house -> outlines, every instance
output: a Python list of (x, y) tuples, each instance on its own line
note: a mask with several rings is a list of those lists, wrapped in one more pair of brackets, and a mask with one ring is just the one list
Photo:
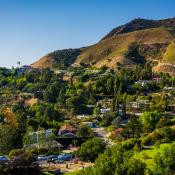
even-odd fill
[[(124, 127), (125, 126), (129, 123), (130, 119), (126, 119), (128, 120), (124, 120), (119, 124)], [(129, 116), (130, 116), (130, 115), (129, 114)]]
[(32, 69), (32, 67), (28, 65), (23, 65), (25, 66), (21, 66), (18, 71), (18, 75), (22, 75), (23, 74), (27, 71)]
[(167, 92), (172, 91), (174, 91), (175, 89), (175, 87), (164, 87), (163, 90)]
[(81, 120), (82, 119), (87, 119), (91, 116), (87, 115), (83, 114), (84, 115), (77, 115), (76, 118)]
[(134, 112), (135, 116), (139, 117), (144, 113), (140, 112), (135, 112), (135, 114)]
[(152, 81), (150, 80), (138, 80), (140, 81), (136, 81), (135, 84), (138, 84), (142, 86), (143, 87), (147, 85), (152, 83)]
[(93, 122), (82, 122), (82, 124), (84, 124), (88, 126), (90, 128), (98, 128), (98, 126)]
[(162, 79), (158, 77), (154, 77), (153, 76), (152, 81), (157, 83), (161, 83)]
[(31, 142), (36, 143), (40, 142), (40, 138), (44, 138), (45, 140), (49, 140), (53, 135), (52, 129), (49, 129), (45, 130), (41, 130), (34, 132), (30, 132), (29, 135), (31, 137), (30, 140)]
[(76, 137), (76, 133), (77, 129), (74, 127), (70, 125), (66, 124), (62, 126), (61, 127), (58, 132), (59, 137), (60, 136), (69, 137)]
[(70, 66), (74, 68), (81, 66), (79, 64), (75, 63), (74, 63)]
[(169, 104), (167, 108), (168, 108), (168, 111), (172, 111), (175, 112), (175, 104)]
[(101, 114), (103, 114), (110, 111), (110, 108), (101, 108), (100, 111)]
[(86, 105), (87, 108), (95, 108), (97, 106), (95, 105)]
[(144, 108), (148, 107), (150, 103), (149, 100), (140, 100), (138, 101), (128, 102), (127, 104), (127, 108), (137, 109)]
[(53, 133), (52, 129), (43, 130), (45, 129), (41, 130), (39, 130), (35, 132), (30, 132), (29, 135), (29, 140), (28, 144), (25, 145), (25, 147), (32, 147), (34, 148), (45, 147), (46, 149), (47, 145), (52, 145), (52, 144), (54, 140), (52, 139)]
[(139, 108), (139, 106), (138, 102), (134, 101), (133, 102), (129, 102), (127, 105), (127, 107), (132, 108), (137, 108), (135, 109)]
[(101, 106), (103, 108), (109, 108), (111, 106), (112, 100), (113, 99), (105, 98), (101, 100), (99, 100), (97, 101), (96, 106)]
[(124, 129), (122, 128), (118, 128), (114, 130), (113, 133), (115, 136), (121, 136)]
[(29, 72), (37, 73), (40, 72), (40, 74), (43, 70), (39, 68), (35, 68), (29, 65), (26, 65), (19, 67), (18, 71), (18, 75), (21, 75), (28, 71)]

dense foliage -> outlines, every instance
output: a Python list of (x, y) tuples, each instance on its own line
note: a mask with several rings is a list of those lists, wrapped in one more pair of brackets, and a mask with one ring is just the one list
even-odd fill
[[(152, 72), (152, 67), (148, 64), (126, 69), (118, 65), (115, 71), (104, 68), (98, 69), (91, 67), (89, 69), (81, 67), (68, 70), (59, 73), (55, 70), (45, 69), (31, 69), (24, 71), (19, 68), (8, 69), (0, 67), (0, 154), (15, 157), (22, 154), (24, 150), (29, 150), (34, 154), (43, 154), (48, 155), (52, 153), (61, 153), (56, 149), (50, 149), (57, 144), (59, 139), (63, 139), (68, 135), (62, 143), (69, 142), (64, 145), (80, 145), (80, 148), (75, 155), (83, 161), (88, 161), (95, 162), (94, 167), (86, 169), (80, 174), (103, 175), (109, 174), (120, 175), (124, 174), (133, 175), (143, 175), (148, 166), (142, 161), (134, 157), (135, 153), (143, 151), (144, 148), (153, 145), (159, 145), (163, 143), (170, 143), (175, 140), (174, 117), (172, 114), (175, 101), (174, 94), (175, 78), (167, 74), (162, 73), (155, 75)], [(59, 129), (66, 127), (73, 128), (73, 132), (69, 131), (64, 137), (59, 136)], [(62, 54), (75, 55), (74, 51), (59, 54), (60, 58)], [(50, 131), (51, 129), (52, 133), (49, 137), (46, 137), (46, 131)], [(167, 159), (171, 154), (163, 154)], [(162, 162), (162, 156), (159, 161), (157, 157), (157, 162)], [(18, 162), (13, 162), (12, 167)], [(29, 160), (29, 164), (34, 164)], [(5, 171), (1, 167), (0, 171)], [(156, 164), (157, 168), (160, 166)]]
[(78, 150), (78, 155), (82, 160), (86, 160), (93, 161), (98, 157), (98, 155), (104, 151), (106, 146), (104, 142), (100, 139), (98, 138), (94, 138), (90, 140), (89, 140), (82, 144), (79, 151)]

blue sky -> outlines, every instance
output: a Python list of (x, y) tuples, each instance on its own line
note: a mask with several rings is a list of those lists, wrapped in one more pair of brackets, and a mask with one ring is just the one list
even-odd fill
[(98, 41), (113, 28), (117, 26), (125, 23), (135, 18), (142, 17), (140, 18), (157, 19), (175, 17), (175, 0), (0, 0), (0, 66), (8, 66), (6, 67), (16, 66), (16, 61), (21, 61), (22, 65), (31, 63), (47, 53), (58, 49), (69, 48), (76, 48), (96, 43)]

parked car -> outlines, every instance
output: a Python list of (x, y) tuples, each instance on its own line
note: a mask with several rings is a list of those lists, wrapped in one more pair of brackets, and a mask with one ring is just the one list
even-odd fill
[(63, 163), (64, 161), (65, 160), (61, 160), (57, 159), (56, 161), (55, 159), (55, 163)]
[(66, 161), (71, 159), (72, 157), (72, 155), (70, 154), (62, 154), (58, 156), (58, 160), (61, 160)]
[(5, 156), (0, 156), (0, 163), (3, 163), (8, 162), (8, 158)]
[(43, 155), (38, 155), (37, 160), (40, 161), (47, 160), (47, 157)]
[(49, 155), (48, 157), (47, 155), (47, 160), (51, 160), (56, 156), (54, 155)]
[(51, 159), (55, 161), (58, 160), (58, 155), (53, 155)]

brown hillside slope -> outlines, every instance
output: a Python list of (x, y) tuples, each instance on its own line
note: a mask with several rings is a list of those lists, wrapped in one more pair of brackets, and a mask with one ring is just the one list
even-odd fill
[(155, 71), (153, 72), (166, 72), (171, 74), (175, 74), (175, 43), (174, 41), (170, 43), (167, 47), (162, 60), (161, 60), (157, 66), (155, 66), (153, 70)]
[(43, 57), (34, 63), (30, 65), (33, 67), (36, 68), (49, 68), (53, 66), (51, 65), (53, 65), (55, 61), (53, 57), (48, 54), (49, 55), (47, 55)]
[(134, 32), (122, 34), (116, 36), (102, 41), (92, 46), (88, 47), (82, 51), (82, 52), (77, 58), (75, 62), (78, 64), (84, 63), (85, 64), (93, 65), (97, 67), (105, 66), (110, 67), (115, 67), (117, 62), (118, 62), (124, 65), (130, 65), (138, 63), (143, 63), (146, 61), (150, 60), (154, 62), (159, 60), (162, 59), (164, 53), (168, 44), (174, 39), (174, 37), (169, 29), (161, 27), (160, 28), (156, 28), (136, 31)]
[(37, 68), (58, 68), (63, 69), (68, 67), (72, 64), (73, 64), (75, 60), (80, 53), (82, 49), (62, 49), (64, 50), (59, 50), (52, 52), (41, 58), (37, 61), (31, 65), (32, 67)]

